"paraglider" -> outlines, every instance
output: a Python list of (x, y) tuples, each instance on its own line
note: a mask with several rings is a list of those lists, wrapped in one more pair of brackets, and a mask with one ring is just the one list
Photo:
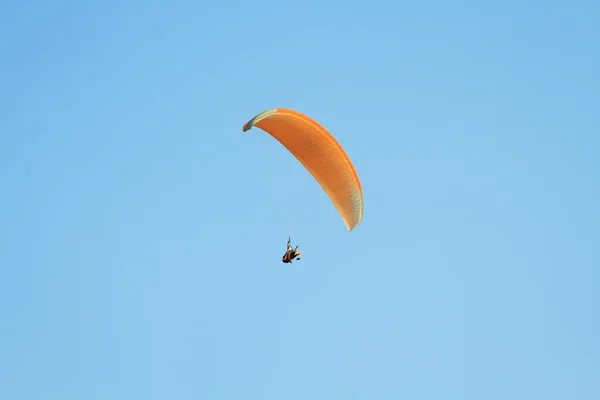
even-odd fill
[(348, 230), (351, 231), (361, 223), (364, 209), (362, 188), (356, 171), (350, 159), (342, 147), (332, 135), (316, 121), (301, 113), (290, 109), (282, 108), (275, 108), (260, 113), (243, 125), (243, 132), (249, 131), (253, 127), (257, 127), (268, 133), (282, 144), (306, 169), (320, 185), (330, 199), (341, 216)]
[(291, 238), (288, 238), (287, 246), (287, 250), (283, 257), (282, 258), (282, 262), (285, 263), (292, 263), (292, 259), (293, 261), (295, 259), (300, 260), (301, 252), (297, 250), (298, 246), (294, 247), (293, 249), (290, 243), (291, 243)]

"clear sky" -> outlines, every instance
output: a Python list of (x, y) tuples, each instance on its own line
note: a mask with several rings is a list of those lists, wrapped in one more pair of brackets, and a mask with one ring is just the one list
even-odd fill
[[(10, 400), (233, 399), (600, 400), (600, 30), (598, 1), (484, 1), (362, 2), (323, 1), (286, 2), (98, 1), (31, 0), (0, 5), (0, 398)], [(282, 146), (258, 128), (242, 134), (242, 125), (257, 113), (273, 107), (291, 107), (316, 119), (336, 136), (354, 162), (365, 191), (364, 222), (350, 234), (320, 186)], [(297, 263), (280, 263), (289, 234), (305, 255)]]

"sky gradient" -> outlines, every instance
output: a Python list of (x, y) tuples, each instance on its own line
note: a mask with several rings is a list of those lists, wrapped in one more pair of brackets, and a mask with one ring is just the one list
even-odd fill
[[(600, 112), (600, 5), (597, 1), (381, 2), (310, 1), (288, 5), (278, 2), (106, 1), (48, 2), (33, 0), (0, 5), (0, 346), (0, 398), (14, 400), (226, 399), (595, 400), (600, 399)], [(363, 223), (350, 234), (322, 189), (285, 149), (259, 128), (242, 134), (242, 125), (257, 113), (273, 107), (289, 107), (315, 118), (337, 138), (355, 164), (364, 191), (365, 209)], [(288, 235), (303, 253), (302, 261), (281, 263)]]

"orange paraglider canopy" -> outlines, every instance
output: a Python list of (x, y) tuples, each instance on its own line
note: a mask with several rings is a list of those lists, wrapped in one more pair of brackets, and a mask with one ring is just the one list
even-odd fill
[(317, 122), (305, 115), (294, 110), (282, 108), (277, 108), (262, 112), (246, 123), (243, 127), (244, 133), (255, 126), (263, 130), (272, 136), (288, 149), (311, 174), (327, 194), (340, 214), (349, 231), (357, 227), (361, 222), (363, 215), (363, 197), (362, 188), (357, 174), (351, 161), (342, 147), (332, 135)]

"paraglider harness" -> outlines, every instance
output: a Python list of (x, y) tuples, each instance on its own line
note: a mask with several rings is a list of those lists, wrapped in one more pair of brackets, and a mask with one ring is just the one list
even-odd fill
[(283, 257), (282, 258), (282, 262), (285, 263), (292, 263), (292, 259), (293, 261), (295, 259), (300, 260), (301, 252), (297, 250), (298, 246), (295, 247), (297, 248), (292, 248), (290, 244), (291, 240), (291, 238), (289, 238), (287, 244), (287, 250)]

